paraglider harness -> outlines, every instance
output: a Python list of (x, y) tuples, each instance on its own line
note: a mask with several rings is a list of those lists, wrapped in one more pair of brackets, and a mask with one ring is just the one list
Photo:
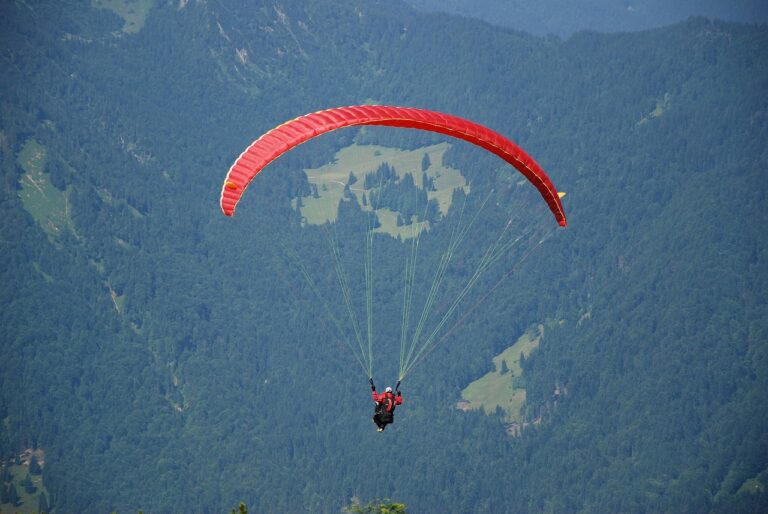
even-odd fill
[[(376, 403), (374, 415), (383, 423), (386, 424), (393, 422), (396, 405), (395, 393), (391, 392), (385, 393), (385, 397), (381, 403)], [(396, 392), (399, 392), (400, 381), (398, 381), (396, 388)], [(371, 378), (369, 381), (374, 390), (373, 380)]]
[(375, 414), (380, 417), (379, 418), (382, 422), (389, 423), (393, 422), (393, 414), (396, 406), (395, 403), (395, 398), (394, 394), (390, 392), (385, 397), (382, 403), (377, 403), (375, 410)]

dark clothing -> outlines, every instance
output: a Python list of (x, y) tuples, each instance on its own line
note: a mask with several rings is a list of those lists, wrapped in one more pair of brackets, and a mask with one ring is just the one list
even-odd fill
[(394, 421), (394, 413), (396, 406), (403, 403), (402, 397), (398, 392), (397, 396), (390, 392), (386, 392), (378, 395), (374, 389), (372, 392), (372, 397), (376, 405), (375, 413), (373, 419), (379, 429), (383, 431), (386, 426)]

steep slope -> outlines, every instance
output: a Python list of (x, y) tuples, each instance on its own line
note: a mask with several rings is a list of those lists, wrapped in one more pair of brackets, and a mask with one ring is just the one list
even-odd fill
[[(763, 234), (766, 150), (766, 30), (697, 20), (649, 33), (609, 36), (582, 33), (565, 42), (539, 39), (448, 16), (416, 14), (395, 3), (286, 1), (252, 6), (251, 2), (158, 4), (132, 30), (112, 11), (58, 2), (2, 8), (2, 87), (1, 306), (3, 328), (0, 359), (0, 446), (4, 461), (28, 447), (46, 449), (44, 476), (52, 505), (62, 511), (222, 511), (245, 499), (255, 510), (335, 512), (353, 496), (398, 498), (418, 512), (663, 511), (757, 508), (765, 495), (739, 492), (746, 482), (761, 484), (766, 431), (758, 409), (765, 401), (765, 238)], [(370, 100), (439, 109), (478, 120), (514, 138), (537, 156), (566, 196), (571, 228), (547, 241), (406, 383), (406, 403), (385, 443), (371, 428), (365, 379), (339, 345), (327, 316), (279, 245), (298, 248), (312, 269), (329, 270), (322, 228), (302, 227), (291, 200), (311, 192), (302, 168), (319, 167), (353, 140), (414, 149), (435, 141), (401, 131), (341, 132), (313, 143), (273, 164), (233, 221), (220, 216), (217, 203), (224, 172), (243, 147), (264, 130), (304, 112)], [(488, 371), (490, 359), (534, 323), (555, 319), (563, 325), (547, 333), (525, 366), (530, 416), (544, 422), (518, 439), (507, 438), (500, 419), (452, 409), (463, 387)], [(491, 188), (506, 192), (498, 162), (459, 144), (449, 152), (450, 164), (468, 176), (476, 202)], [(32, 177), (70, 205), (59, 226), (21, 197), (27, 173), (24, 148), (44, 148), (43, 172)], [(383, 236), (375, 242), (382, 261), (381, 296), (396, 298), (386, 280), (398, 273), (404, 246)], [(385, 301), (377, 326), (384, 340), (396, 329), (399, 304)], [(352, 204), (339, 214), (341, 236), (358, 237), (360, 213)], [(424, 258), (436, 263), (450, 230), (437, 228)], [(493, 211), (469, 243), (494, 236)], [(460, 287), (463, 268), (449, 274), (447, 288)], [(552, 404), (554, 385), (564, 384), (567, 395)], [(320, 278), (328, 293), (335, 279), (331, 270)], [(392, 366), (385, 353), (380, 358), (383, 374)]]

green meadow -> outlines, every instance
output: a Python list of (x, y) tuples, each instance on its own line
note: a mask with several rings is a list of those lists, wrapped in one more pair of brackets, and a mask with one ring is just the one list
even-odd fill
[[(124, 25), (122, 31), (126, 33), (134, 33), (138, 32), (143, 28), (146, 18), (154, 4), (154, 0), (92, 0), (92, 5), (98, 8), (110, 10), (119, 16), (124, 20)], [(187, 2), (182, 2), (178, 2), (180, 7)]]
[(45, 171), (46, 148), (33, 139), (28, 139), (17, 157), (17, 163), (25, 172), (20, 181), (21, 187), (19, 195), (24, 207), (47, 234), (53, 239), (57, 238), (65, 229), (73, 230), (70, 214), (69, 201), (69, 190), (61, 191), (54, 187)]
[[(351, 145), (337, 152), (333, 162), (318, 168), (305, 170), (310, 182), (318, 187), (318, 197), (301, 198), (301, 213), (307, 224), (321, 224), (327, 221), (335, 221), (339, 205), (352, 172), (358, 180), (349, 187), (350, 193), (355, 196), (359, 204), (363, 205), (363, 195), (370, 195), (375, 189), (366, 191), (363, 187), (365, 174), (374, 173), (382, 163), (387, 163), (396, 170), (401, 179), (406, 174), (411, 174), (417, 187), (423, 187), (421, 166), (424, 155), (428, 155), (431, 163), (426, 172), (429, 178), (434, 179), (435, 191), (428, 191), (428, 198), (437, 200), (442, 214), (446, 214), (450, 208), (453, 191), (458, 188), (462, 188), (468, 193), (470, 188), (459, 171), (443, 164), (443, 155), (450, 147), (450, 143), (441, 143), (413, 150), (404, 150), (373, 145)], [(405, 238), (415, 237), (422, 230), (428, 228), (429, 224), (425, 222), (397, 227), (397, 213), (388, 209), (377, 209), (376, 213), (382, 226), (375, 231)], [(365, 204), (364, 209), (371, 209)]]
[(526, 332), (515, 343), (493, 358), (494, 370), (468, 385), (462, 392), (462, 399), (461, 408), (465, 410), (476, 409), (483, 409), (486, 414), (492, 414), (499, 406), (505, 414), (506, 420), (511, 423), (523, 421), (520, 412), (526, 401), (526, 390), (515, 383), (522, 375), (522, 368), (520, 362), (521, 354), (527, 358), (534, 349), (538, 347), (544, 327), (540, 326), (536, 329)]
[[(16, 492), (17, 500), (16, 504), (0, 502), (0, 513), (9, 512), (9, 513), (24, 512), (41, 512), (41, 497), (49, 498), (49, 494), (43, 482), (43, 478), (41, 474), (30, 474), (28, 464), (18, 464), (0, 468), (6, 479), (10, 479), (8, 482), (0, 481), (0, 486), (13, 487)], [(48, 502), (46, 499), (43, 505), (43, 511)]]

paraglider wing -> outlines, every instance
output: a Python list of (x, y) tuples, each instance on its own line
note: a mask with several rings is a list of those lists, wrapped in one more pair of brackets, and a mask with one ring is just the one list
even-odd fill
[(228, 171), (222, 190), (220, 205), (225, 215), (232, 216), (243, 193), (252, 179), (270, 163), (284, 153), (314, 137), (340, 128), (364, 125), (376, 125), (418, 129), (440, 133), (464, 140), (492, 152), (516, 168), (536, 187), (561, 226), (566, 226), (567, 222), (559, 194), (544, 171), (529, 155), (513, 142), (489, 128), (459, 117), (422, 109), (387, 106), (366, 106), (334, 108), (305, 115), (283, 124), (271, 130), (252, 143), (238, 158)]

